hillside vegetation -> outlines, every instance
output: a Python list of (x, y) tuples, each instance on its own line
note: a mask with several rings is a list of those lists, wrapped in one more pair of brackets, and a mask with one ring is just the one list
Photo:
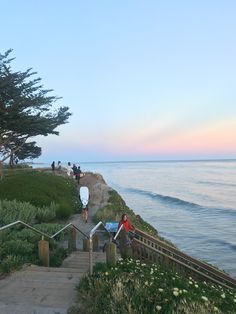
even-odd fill
[[(56, 176), (50, 173), (41, 173), (37, 171), (30, 170), (26, 171), (8, 171), (6, 176), (0, 182), (0, 227), (18, 220), (21, 220), (31, 225), (45, 233), (51, 235), (61, 229), (64, 224), (62, 219), (67, 218), (73, 213), (80, 208), (80, 203), (77, 192), (76, 186), (73, 180), (60, 176)], [(40, 235), (20, 225), (18, 225), (0, 232), (0, 274), (5, 273), (18, 268), (25, 263), (41, 264), (38, 258), (38, 242), (41, 238)], [(68, 252), (60, 245), (59, 241), (50, 240), (50, 266), (59, 266), (62, 260)], [(67, 233), (65, 232), (55, 240), (62, 240), (67, 237)]]
[(31, 204), (39, 207), (48, 206), (52, 203), (56, 204), (56, 214), (57, 218), (67, 218), (78, 208), (79, 204), (75, 182), (69, 178), (53, 175), (50, 173), (45, 173), (33, 170), (23, 171), (25, 170), (8, 170), (5, 176), (0, 182), (0, 200), (15, 200), (23, 202), (28, 202)]
[(71, 308), (70, 314), (80, 313), (95, 314), (105, 313), (110, 314), (120, 314), (127, 313), (134, 314), (138, 313), (147, 314), (153, 314), (157, 313), (168, 314), (209, 314), (213, 313), (230, 314), (236, 313), (236, 291), (227, 289), (215, 284), (197, 281), (190, 277), (184, 277), (170, 269), (168, 270), (160, 265), (156, 264), (147, 265), (138, 260), (128, 259), (124, 260), (120, 259), (115, 266), (111, 267), (102, 264), (95, 266), (93, 275), (83, 278), (78, 287), (78, 299), (80, 304), (79, 308)]

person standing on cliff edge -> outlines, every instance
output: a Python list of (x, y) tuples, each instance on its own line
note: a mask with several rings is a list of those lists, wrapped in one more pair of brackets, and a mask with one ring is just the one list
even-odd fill
[(51, 165), (51, 167), (54, 174), (55, 171), (55, 161), (53, 161)]

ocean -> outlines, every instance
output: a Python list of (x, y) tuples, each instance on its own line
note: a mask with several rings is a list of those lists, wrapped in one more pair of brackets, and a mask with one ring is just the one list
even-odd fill
[(159, 234), (174, 243), (179, 249), (192, 256), (212, 264), (229, 273), (232, 277), (236, 278), (236, 161), (170, 161), (166, 162), (118, 162), (96, 163), (80, 163), (82, 171), (90, 171), (102, 174), (106, 182), (119, 193), (131, 209), (158, 230)]

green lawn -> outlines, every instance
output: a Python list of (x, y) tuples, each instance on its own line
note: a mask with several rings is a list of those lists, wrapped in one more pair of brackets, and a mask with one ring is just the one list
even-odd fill
[(11, 171), (9, 170), (0, 182), (0, 200), (15, 200), (23, 202), (27, 202), (40, 207), (49, 205), (54, 202), (58, 206), (56, 214), (58, 218), (64, 218), (68, 217), (80, 206), (75, 182), (69, 178), (67, 178), (60, 176), (56, 176), (50, 173), (44, 173), (33, 170), (25, 170)]

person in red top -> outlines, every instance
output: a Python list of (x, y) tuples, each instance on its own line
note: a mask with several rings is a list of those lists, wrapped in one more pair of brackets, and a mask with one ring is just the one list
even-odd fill
[(128, 233), (130, 231), (134, 231), (135, 229), (129, 221), (126, 214), (123, 214), (118, 226), (118, 230), (117, 228), (118, 231), (121, 226), (122, 224), (124, 228), (124, 230)]

